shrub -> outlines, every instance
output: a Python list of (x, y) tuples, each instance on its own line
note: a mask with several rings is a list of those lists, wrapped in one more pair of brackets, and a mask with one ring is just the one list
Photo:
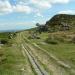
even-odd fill
[(64, 42), (64, 38), (59, 36), (60, 37), (55, 36), (55, 39), (59, 41), (60, 42)]
[(45, 40), (46, 43), (51, 44), (58, 44), (58, 41), (54, 39), (48, 38)]
[(4, 52), (0, 50), (0, 56), (1, 58), (4, 54), (2, 53)]
[(6, 44), (8, 42), (5, 40), (1, 40), (1, 42), (2, 44)]
[(0, 43), (3, 44), (7, 44), (8, 43), (8, 39), (0, 39)]
[(75, 36), (74, 36), (71, 41), (73, 43), (75, 43)]
[(29, 35), (28, 39), (32, 39), (31, 35), (30, 37)]
[(38, 36), (29, 36), (28, 39), (40, 39), (40, 37)]

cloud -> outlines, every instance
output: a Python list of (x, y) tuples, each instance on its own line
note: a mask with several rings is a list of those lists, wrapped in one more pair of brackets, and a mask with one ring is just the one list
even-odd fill
[(0, 14), (6, 14), (13, 11), (12, 8), (11, 4), (7, 1), (0, 1)]
[(75, 14), (75, 10), (65, 10), (63, 11), (59, 11), (58, 14)]
[(43, 15), (42, 14), (38, 12), (39, 13), (36, 13), (35, 17), (39, 17), (43, 18)]
[[(64, 4), (64, 3), (69, 3), (71, 0), (14, 0), (14, 1), (16, 4), (15, 5), (14, 4), (13, 5), (9, 2), (9, 0), (0, 0), (0, 14), (8, 14), (8, 13), (12, 13), (12, 12), (20, 12), (20, 13), (26, 13), (26, 14), (29, 14), (33, 12), (33, 13), (36, 12), (37, 13), (37, 16), (41, 16), (42, 17), (40, 14), (38, 14), (38, 12), (35, 11), (39, 10), (39, 13), (42, 11), (47, 9), (50, 9), (54, 4), (57, 4), (57, 3)], [(12, 1), (13, 1), (13, 0)], [(34, 9), (35, 9), (35, 10)], [(33, 10), (34, 10), (34, 11)]]
[[(52, 0), (52, 3), (56, 4), (57, 3), (63, 4), (68, 3), (72, 0)], [(49, 0), (49, 1), (50, 1), (51, 0)]]
[(48, 9), (46, 8), (50, 8), (54, 5), (52, 4), (59, 4), (57, 3), (61, 4), (65, 4), (70, 2), (72, 0), (30, 0), (30, 3), (38, 7), (39, 8), (46, 9), (44, 8)]
[(28, 14), (32, 12), (32, 8), (28, 6), (24, 5), (17, 4), (19, 5), (14, 6), (14, 11), (18, 12), (27, 13)]
[(27, 13), (28, 14), (32, 12), (32, 8), (27, 5), (25, 5), (20, 2), (19, 3), (15, 5), (11, 5), (11, 3), (7, 0), (8, 1), (4, 0), (4, 1), (1, 0), (0, 3), (0, 15), (6, 14), (14, 12)]
[(30, 0), (30, 3), (34, 5), (39, 8), (44, 8), (42, 9), (47, 8), (51, 8), (51, 3), (50, 5), (49, 1), (43, 0), (39, 1), (41, 0)]

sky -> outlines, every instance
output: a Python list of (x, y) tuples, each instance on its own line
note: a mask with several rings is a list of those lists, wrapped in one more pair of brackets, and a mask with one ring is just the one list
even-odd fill
[(33, 27), (35, 27), (36, 23), (38, 23), (43, 24), (53, 16), (57, 14), (70, 14), (74, 15), (75, 13), (75, 0), (0, 0), (0, 30), (14, 30), (23, 29), (27, 29)]

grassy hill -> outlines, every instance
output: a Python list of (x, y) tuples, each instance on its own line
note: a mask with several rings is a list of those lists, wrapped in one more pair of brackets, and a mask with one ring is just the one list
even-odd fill
[[(29, 46), (31, 46), (33, 50), (33, 53), (38, 56), (36, 56), (45, 69), (49, 72), (51, 72), (51, 75), (60, 75), (61, 71), (62, 73), (62, 75), (75, 75), (74, 70), (75, 72), (75, 43), (72, 42), (72, 39), (75, 35), (74, 31), (60, 31), (51, 33), (49, 32), (43, 32), (40, 34), (36, 34), (40, 37), (39, 39), (35, 38), (28, 38), (35, 30), (32, 29), (30, 30), (23, 31), (16, 33), (16, 36), (9, 40), (13, 43), (12, 44), (8, 46), (6, 45), (1, 46), (0, 51), (0, 66), (1, 66), (0, 70), (0, 74), (3, 75), (7, 74), (8, 75), (20, 75), (24, 74), (29, 75), (37, 75), (34, 72), (32, 67), (27, 56), (28, 55), (23, 56), (22, 51), (21, 43), (25, 45), (25, 41)], [(2, 37), (8, 38), (6, 33), (5, 34), (1, 34), (1, 38)], [(71, 67), (69, 68), (65, 66), (67, 64), (69, 66)], [(65, 65), (62, 64), (63, 61)], [(54, 42), (57, 42), (55, 45)], [(29, 41), (26, 40), (28, 39)], [(51, 56), (52, 55), (54, 56)], [(25, 70), (22, 70), (23, 69)]]
[(64, 27), (66, 24), (72, 29), (74, 29), (75, 27), (75, 15), (71, 15), (63, 14), (58, 14), (54, 16), (50, 19), (50, 20), (46, 22), (46, 25), (49, 27), (56, 27), (54, 28), (59, 29), (59, 28), (63, 23)]
[[(32, 70), (31, 66), (26, 55), (23, 56), (21, 45), (22, 40), (21, 42), (22, 38), (20, 37), (20, 33), (22, 32), (12, 33), (14, 32), (10, 33), (0, 33), (0, 41), (3, 40), (9, 42), (5, 44), (0, 44), (0, 75), (25, 75), (23, 74), (30, 75), (34, 75), (33, 71)], [(24, 69), (26, 70), (23, 70)]]
[[(50, 56), (50, 54), (54, 55), (53, 57), (56, 65), (58, 61), (58, 59), (66, 64), (67, 64), (71, 67), (69, 68), (64, 67), (66, 66), (61, 66), (60, 63), (59, 64), (58, 62), (59, 66), (63, 67), (67, 73), (68, 74), (64, 74), (64, 73), (61, 75), (75, 75), (74, 70), (75, 72), (75, 15), (73, 15), (59, 14), (54, 16), (50, 19), (50, 20), (46, 22), (45, 27), (46, 25), (49, 29), (47, 30), (49, 30), (47, 33), (47, 31), (39, 33), (39, 31), (35, 31), (39, 28), (37, 26), (37, 28), (33, 30), (33, 29), (26, 31), (22, 32), (26, 39), (27, 38), (30, 42), (31, 43), (33, 44), (37, 47), (38, 46), (41, 48), (40, 51), (41, 54), (41, 49), (45, 50), (45, 54), (44, 54), (45, 56), (47, 51)], [(66, 24), (68, 28), (69, 27), (71, 28), (67, 30), (65, 28), (65, 31), (62, 27), (62, 26), (66, 27)], [(39, 57), (40, 55), (40, 59), (43, 55), (43, 53), (38, 56)], [(55, 32), (50, 32), (51, 29), (55, 30), (53, 31)], [(46, 64), (43, 64), (47, 66), (45, 66), (47, 69), (48, 65)], [(55, 58), (58, 58), (56, 63)], [(36, 52), (36, 54), (39, 54), (39, 52)], [(62, 28), (64, 30), (59, 30)], [(36, 38), (38, 37), (39, 35), (39, 38)], [(41, 29), (40, 27), (39, 29)], [(30, 37), (31, 35), (31, 39)], [(35, 37), (36, 35), (37, 37)]]
[[(60, 65), (60, 63), (58, 63), (60, 67), (61, 66), (64, 70), (65, 68), (65, 70), (67, 73), (68, 74), (64, 74), (64, 71), (62, 75), (74, 75), (71, 71), (71, 69), (75, 69), (75, 45), (74, 41), (75, 33), (72, 31), (60, 31), (51, 33), (49, 32), (43, 32), (40, 34), (39, 35), (40, 39), (34, 38), (29, 38), (30, 35), (33, 35), (28, 33), (31, 31), (25, 31), (21, 33), (26, 37), (24, 38), (26, 38), (30, 41), (29, 44), (30, 42), (33, 46), (34, 44), (39, 50), (38, 46), (40, 47), (40, 50), (36, 51), (35, 49), (36, 53), (36, 54), (37, 56), (37, 53), (39, 58), (43, 57), (43, 61), (41, 58), (41, 62), (45, 65), (45, 68), (48, 68), (49, 64), (47, 65), (48, 64), (44, 63), (44, 60), (46, 60), (50, 57), (47, 55), (52, 55), (50, 54), (55, 55), (53, 57), (52, 64), (54, 60), (55, 64), (57, 64), (58, 60), (56, 62), (55, 58), (59, 58), (58, 59), (71, 67), (70, 69), (65, 67), (65, 66)], [(45, 51), (44, 55), (49, 57), (45, 58), (47, 59), (44, 59), (43, 54), (43, 49)], [(52, 59), (50, 59), (46, 62), (51, 63), (48, 61)], [(46, 54), (47, 51), (48, 54)], [(42, 51), (42, 55), (41, 53)], [(50, 70), (49, 68), (48, 70)], [(62, 73), (62, 70), (61, 71)]]
[(0, 41), (3, 40), (9, 42), (3, 45), (0, 45), (0, 75), (25, 75), (23, 74), (30, 75), (36, 75), (34, 70), (26, 54), (24, 56), (23, 53), (24, 55), (23, 49), (21, 45), (23, 44), (25, 46), (27, 45), (28, 47), (26, 48), (32, 51), (34, 56), (38, 59), (41, 65), (49, 74), (50, 72), (50, 75), (75, 75), (75, 30), (71, 29), (72, 30), (63, 31), (65, 30), (61, 31), (58, 30), (59, 26), (60, 28), (62, 24), (62, 22), (66, 23), (71, 26), (70, 27), (74, 28), (75, 20), (75, 15), (71, 15), (59, 14), (61, 15), (56, 15), (49, 20), (45, 25), (46, 27), (47, 25), (49, 29), (54, 28), (54, 29), (59, 31), (56, 32), (55, 30), (55, 32), (45, 31), (40, 33), (36, 30), (39, 30), (37, 29), (38, 27), (24, 31), (19, 32), (15, 33), (0, 33)]

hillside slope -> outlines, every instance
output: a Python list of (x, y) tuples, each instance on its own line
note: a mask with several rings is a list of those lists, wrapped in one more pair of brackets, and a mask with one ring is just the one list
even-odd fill
[(50, 20), (46, 22), (46, 25), (49, 27), (55, 27), (59, 28), (59, 26), (64, 25), (65, 27), (66, 24), (72, 28), (74, 28), (75, 26), (75, 15), (71, 15), (63, 14), (58, 14), (54, 16), (50, 19)]

